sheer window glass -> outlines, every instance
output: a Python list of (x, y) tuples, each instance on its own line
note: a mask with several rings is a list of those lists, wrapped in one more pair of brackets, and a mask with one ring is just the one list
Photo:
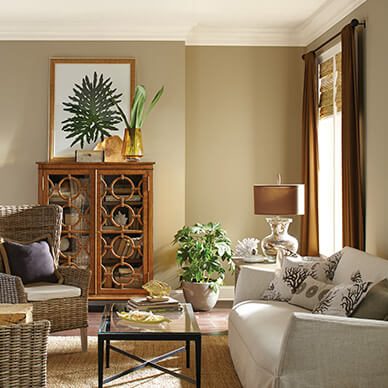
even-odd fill
[(318, 135), (319, 164), (318, 181), (318, 204), (319, 226), (319, 239), (320, 253), (326, 255), (330, 255), (342, 248), (342, 179), (341, 140), (341, 47), (339, 44), (323, 53), (319, 58), (319, 112)]

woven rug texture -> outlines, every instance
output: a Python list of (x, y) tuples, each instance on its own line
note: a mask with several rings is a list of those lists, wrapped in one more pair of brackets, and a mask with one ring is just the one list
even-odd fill
[[(52, 336), (49, 338), (48, 357), (48, 388), (62, 388), (97, 387), (97, 337), (89, 337), (89, 351), (83, 354), (80, 350), (80, 337)], [(227, 336), (202, 336), (202, 364), (201, 386), (205, 388), (241, 388), (230, 357), (227, 340)], [(147, 367), (105, 385), (107, 387), (182, 388), (195, 387), (194, 385), (150, 367)], [(130, 341), (116, 341), (111, 344), (145, 359), (149, 359), (185, 345), (184, 342)], [(185, 353), (183, 352), (161, 362), (160, 365), (170, 368), (178, 373), (183, 373), (193, 378), (195, 374), (195, 362), (194, 345), (192, 341), (191, 350), (191, 369), (186, 369), (185, 364)], [(104, 378), (139, 364), (136, 361), (112, 351), (111, 356), (110, 368), (104, 370)]]

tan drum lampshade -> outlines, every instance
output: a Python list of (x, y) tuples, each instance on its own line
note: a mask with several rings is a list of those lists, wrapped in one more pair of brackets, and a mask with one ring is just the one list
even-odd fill
[(304, 184), (276, 184), (270, 185), (262, 184), (258, 184), (254, 186), (254, 211), (256, 215), (269, 215), (273, 216), (280, 215), (304, 215)]

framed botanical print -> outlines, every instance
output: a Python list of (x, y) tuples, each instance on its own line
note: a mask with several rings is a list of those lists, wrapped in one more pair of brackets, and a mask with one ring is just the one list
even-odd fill
[(80, 149), (91, 150), (105, 137), (112, 135), (118, 135), (123, 137), (125, 126), (118, 112), (119, 106), (128, 117), (135, 86), (135, 59), (131, 58), (50, 58), (50, 92), (49, 115), (49, 160), (74, 159), (75, 151)]

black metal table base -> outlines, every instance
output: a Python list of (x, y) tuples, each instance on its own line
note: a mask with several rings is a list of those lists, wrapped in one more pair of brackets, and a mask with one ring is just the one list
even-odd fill
[[(98, 387), (102, 388), (103, 385), (148, 366), (169, 374), (175, 377), (196, 385), (197, 388), (200, 388), (201, 374), (201, 337), (199, 336), (193, 340), (195, 343), (196, 365), (196, 379), (174, 371), (160, 365), (158, 363), (177, 354), (186, 351), (186, 367), (190, 368), (190, 340), (186, 340), (185, 346), (173, 350), (148, 360), (142, 358), (119, 348), (111, 344), (109, 339), (105, 339), (101, 337), (98, 338)], [(141, 363), (140, 364), (103, 379), (104, 357), (105, 352), (105, 363), (106, 368), (109, 368), (110, 360), (110, 352), (111, 350), (128, 357)], [(105, 343), (105, 350), (104, 347), (104, 341)]]

